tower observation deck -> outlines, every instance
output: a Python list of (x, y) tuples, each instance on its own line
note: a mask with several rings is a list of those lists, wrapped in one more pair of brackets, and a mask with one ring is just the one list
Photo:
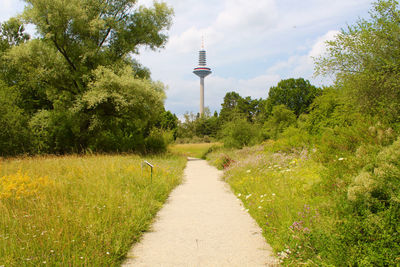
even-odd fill
[(193, 72), (194, 74), (200, 77), (200, 114), (204, 116), (204, 78), (211, 74), (212, 73), (211, 69), (207, 67), (206, 60), (206, 52), (202, 46), (202, 50), (199, 51), (199, 63), (198, 67), (195, 68)]

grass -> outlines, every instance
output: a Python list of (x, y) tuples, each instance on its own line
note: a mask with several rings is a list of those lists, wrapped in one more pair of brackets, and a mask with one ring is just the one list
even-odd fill
[(173, 156), (154, 157), (147, 159), (155, 165), (152, 182), (150, 179), (150, 172), (148, 168), (141, 169), (143, 158), (133, 155), (105, 156), (94, 156), (41, 157), (0, 160), (0, 266), (119, 266), (133, 243), (139, 240), (143, 232), (147, 230), (154, 216), (165, 201), (172, 189), (181, 182), (182, 174), (186, 162), (183, 157)]
[[(282, 261), (286, 265), (310, 264), (310, 262), (303, 261), (310, 252), (307, 243), (308, 234), (313, 230), (315, 224), (321, 220), (319, 209), (324, 202), (322, 196), (315, 197), (313, 193), (314, 185), (319, 184), (321, 165), (312, 160), (308, 152), (304, 150), (296, 153), (277, 153), (269, 152), (263, 145), (239, 150), (223, 149), (210, 153), (207, 157), (211, 164), (221, 168), (221, 162), (230, 162), (226, 165), (224, 178), (230, 185), (237, 197), (243, 202), (245, 207), (262, 229), (265, 237)], [(289, 259), (289, 254), (297, 255)]]
[(218, 147), (223, 145), (219, 143), (198, 143), (196, 144), (176, 144), (169, 146), (169, 151), (172, 153), (185, 156), (188, 157), (201, 158), (213, 147)]

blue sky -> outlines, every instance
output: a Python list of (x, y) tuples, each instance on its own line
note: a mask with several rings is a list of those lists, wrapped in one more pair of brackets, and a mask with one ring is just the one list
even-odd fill
[[(284, 0), (165, 0), (175, 10), (174, 23), (169, 32), (169, 41), (164, 49), (157, 51), (142, 48), (137, 59), (151, 70), (153, 79), (161, 81), (168, 87), (167, 92), (166, 108), (181, 117), (186, 112), (199, 112), (199, 79), (191, 72), (197, 64), (202, 35), (205, 39), (208, 66), (212, 68), (213, 74), (205, 79), (205, 103), (212, 111), (219, 110), (225, 94), (230, 91), (236, 91), (241, 95), (256, 98), (266, 98), (270, 87), (276, 85), (281, 79), (302, 77), (317, 85), (328, 85), (332, 80), (328, 77), (313, 77), (313, 58), (324, 53), (324, 42), (335, 37), (339, 30), (353, 24), (360, 17), (367, 18), (373, 1), (369, 0), (306, 0), (300, 1)], [(24, 2), (17, 0), (1, 0), (0, 20), (3, 21), (23, 10)], [(139, 0), (140, 4), (151, 5), (153, 0)]]

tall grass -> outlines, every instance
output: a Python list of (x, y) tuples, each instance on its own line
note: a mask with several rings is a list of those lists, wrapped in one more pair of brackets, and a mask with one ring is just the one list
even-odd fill
[[(218, 167), (225, 169), (225, 179), (263, 230), (264, 235), (276, 252), (282, 264), (289, 266), (399, 266), (400, 260), (399, 212), (400, 172), (400, 138), (393, 142), (393, 133), (389, 130), (383, 131), (371, 126), (368, 131), (373, 134), (363, 138), (371, 142), (355, 142), (356, 138), (328, 136), (314, 148), (309, 151), (303, 141), (290, 148), (290, 140), (269, 141), (260, 146), (238, 150), (219, 149), (208, 155), (208, 160)], [(342, 142), (332, 142), (339, 139)]]
[[(310, 257), (307, 242), (307, 236), (313, 228), (314, 224), (320, 222), (319, 208), (324, 201), (324, 195), (316, 197), (312, 194), (314, 186), (320, 182), (320, 171), (322, 166), (311, 159), (309, 152), (305, 150), (292, 153), (274, 153), (267, 150), (266, 146), (260, 145), (255, 147), (238, 150), (221, 149), (208, 155), (208, 160), (217, 167), (221, 167), (220, 163), (228, 158), (231, 163), (225, 168), (224, 178), (230, 185), (236, 195), (243, 203), (245, 207), (262, 229), (266, 239), (278, 254), (277, 255), (282, 261), (289, 265), (305, 264)], [(288, 254), (296, 254), (295, 261), (288, 259)]]
[(142, 171), (141, 164), (144, 159), (134, 155), (125, 156), (90, 156), (42, 157), (2, 160), (0, 166), (0, 266), (41, 266), (45, 265), (56, 266), (116, 266), (120, 264), (132, 244), (137, 241), (149, 225), (172, 189), (181, 182), (185, 160), (181, 157), (176, 156), (154, 157), (149, 159), (155, 166), (152, 182), (150, 178), (150, 171), (145, 166)]
[(169, 146), (169, 150), (170, 152), (178, 155), (182, 155), (187, 157), (202, 158), (211, 148), (222, 146), (222, 144), (218, 143), (198, 143), (194, 144), (177, 144), (171, 145)]

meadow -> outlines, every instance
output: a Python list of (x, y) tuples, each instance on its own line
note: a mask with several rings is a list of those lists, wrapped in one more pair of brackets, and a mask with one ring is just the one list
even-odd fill
[(205, 156), (205, 155), (210, 149), (222, 146), (222, 144), (220, 143), (194, 143), (192, 144), (174, 144), (169, 146), (168, 150), (172, 153), (179, 155), (182, 155), (187, 157), (202, 158)]
[(142, 166), (144, 158), (134, 155), (89, 155), (87, 156), (52, 156), (25, 158), (1, 159), (0, 167), (0, 266), (119, 266), (133, 243), (139, 240), (143, 232), (147, 230), (155, 215), (167, 198), (171, 190), (180, 183), (186, 162), (184, 158), (172, 155), (146, 158), (155, 166), (151, 180), (149, 166)]
[[(260, 145), (238, 149), (220, 148), (208, 154), (207, 158), (209, 162), (220, 169), (224, 169), (224, 179), (231, 187), (237, 198), (241, 200), (249, 213), (259, 224), (267, 241), (273, 248), (282, 264), (286, 266), (398, 266), (400, 261), (398, 202), (400, 166), (400, 139), (388, 146), (372, 145), (363, 145), (353, 154), (349, 153), (340, 155), (337, 151), (333, 155), (331, 143), (321, 144), (316, 148), (295, 148), (287, 149), (288, 140), (280, 139), (276, 141), (270, 140)], [(384, 134), (377, 137), (376, 142), (384, 137)], [(329, 148), (329, 153), (324, 152)]]
[[(273, 248), (282, 262), (286, 259), (285, 264), (304, 264), (308, 263), (306, 237), (308, 233), (320, 219), (318, 208), (323, 198), (311, 198), (314, 185), (320, 182), (320, 175), (321, 165), (312, 160), (309, 152), (305, 150), (294, 153), (273, 153), (268, 150), (268, 145), (260, 145), (252, 147), (247, 147), (240, 150), (226, 149), (221, 149), (206, 155), (209, 162), (220, 169), (225, 169), (224, 179), (229, 183), (234, 193), (243, 203), (245, 208), (260, 226), (267, 241)], [(289, 254), (296, 254), (295, 261), (287, 259)]]

